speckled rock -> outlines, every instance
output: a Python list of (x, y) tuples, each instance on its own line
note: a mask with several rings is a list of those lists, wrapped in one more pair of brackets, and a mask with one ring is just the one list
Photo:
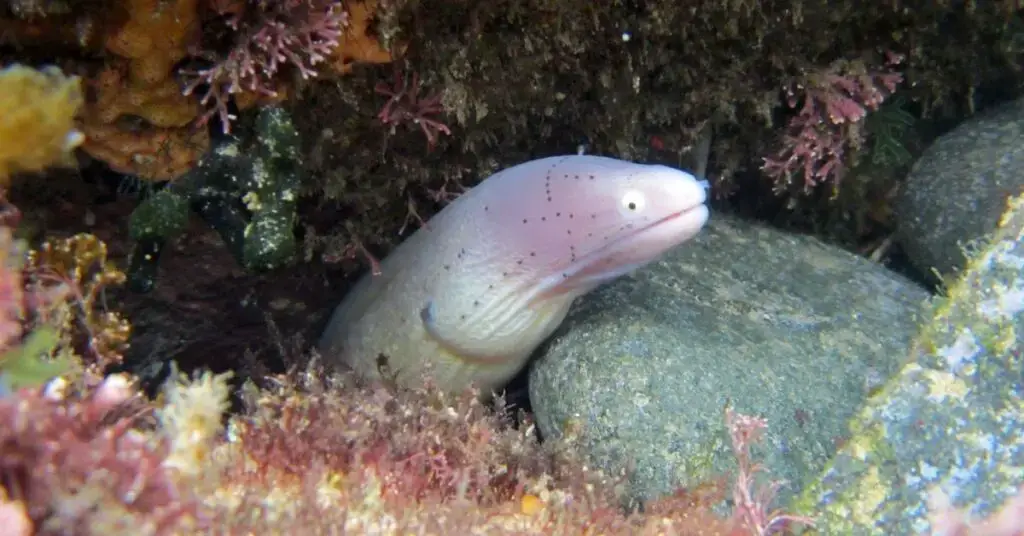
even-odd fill
[(912, 169), (897, 201), (898, 240), (917, 269), (931, 277), (934, 269), (944, 276), (961, 270), (965, 263), (964, 247), (970, 247), (972, 241), (983, 238), (993, 231), (1008, 198), (1024, 190), (1024, 128), (1024, 99), (987, 110), (942, 136), (927, 149)]
[(876, 264), (806, 236), (793, 235), (715, 214), (702, 234), (657, 263), (581, 298), (533, 365), (529, 377), (530, 396), (540, 429), (546, 437), (559, 436), (570, 421), (580, 424), (580, 443), (593, 463), (611, 472), (632, 465), (631, 498), (643, 501), (736, 468), (724, 425), (724, 409), (728, 403), (741, 413), (766, 417), (770, 425), (761, 449), (754, 448), (775, 477), (791, 481), (780, 498), (820, 473), (845, 433), (845, 425), (873, 388), (882, 385), (905, 359), (916, 324), (916, 314), (929, 295), (924, 289)]
[(818, 516), (818, 529), (825, 534), (945, 534), (929, 521), (929, 499), (937, 491), (957, 508), (982, 518), (992, 513), (1024, 483), (1024, 362), (1022, 356), (1024, 317), (1024, 197), (1018, 198), (987, 246), (967, 265), (962, 279), (950, 286), (949, 297), (935, 301), (933, 315), (913, 345), (912, 358), (888, 384), (872, 397), (850, 425), (855, 435), (837, 454), (817, 482), (807, 488), (796, 503), (796, 509)]

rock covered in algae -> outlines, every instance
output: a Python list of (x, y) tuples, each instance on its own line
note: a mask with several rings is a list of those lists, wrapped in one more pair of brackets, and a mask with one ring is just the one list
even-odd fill
[(1024, 402), (1021, 395), (1021, 384), (1024, 308), (1024, 196), (1013, 198), (988, 243), (969, 260), (962, 277), (949, 288), (948, 296), (934, 301), (931, 315), (917, 337), (908, 362), (851, 421), (851, 437), (816, 481), (806, 488), (793, 507), (800, 513), (817, 516), (817, 530), (825, 534), (931, 534), (929, 500), (945, 496), (955, 508), (982, 518), (997, 510), (1024, 482)]

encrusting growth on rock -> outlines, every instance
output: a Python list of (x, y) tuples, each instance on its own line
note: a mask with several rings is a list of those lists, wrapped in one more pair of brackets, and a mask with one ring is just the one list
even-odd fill
[[(818, 478), (805, 488), (794, 505), (796, 511), (818, 515), (823, 529), (831, 533), (905, 533), (966, 534), (969, 526), (971, 534), (1019, 534), (1024, 525), (1018, 513), (1016, 524), (1006, 523), (1009, 511), (1024, 504), (1024, 473), (1020, 469), (1024, 446), (1019, 439), (1024, 423), (1020, 394), (1021, 336), (1024, 320), (1024, 196), (1011, 197), (997, 228), (972, 254), (962, 274), (948, 284), (946, 295), (936, 297), (902, 369), (879, 390), (850, 422), (851, 436)], [(959, 513), (966, 509), (977, 517), (992, 516), (991, 522), (970, 523)], [(1005, 503), (1011, 510), (999, 512)]]
[(385, 50), (370, 31), (377, 8), (377, 1), (296, 0), (208, 2), (204, 0), (118, 0), (109, 2), (68, 3), (60, 10), (14, 9), (15, 15), (42, 15), (9, 18), (0, 5), (0, 46), (12, 45), (25, 51), (63, 51), (62, 63), (82, 75), (81, 113), (77, 116), (77, 128), (82, 131), (81, 150), (118, 172), (152, 181), (174, 180), (193, 167), (212, 144), (206, 122), (215, 115), (228, 131), (234, 118), (227, 109), (232, 104), (241, 110), (276, 103), (290, 95), (289, 73), (296, 69), (305, 79), (316, 73), (310, 67), (322, 63), (326, 75), (343, 77), (358, 63), (389, 63), (402, 49)]
[[(176, 372), (167, 381), (162, 401), (148, 402), (127, 378), (114, 374), (95, 387), (81, 392), (36, 387), (0, 399), (0, 470), (5, 476), (0, 493), (0, 513), (10, 517), (4, 527), (31, 527), (35, 534), (115, 534), (146, 529), (157, 535), (212, 532), (220, 534), (415, 533), (439, 534), (488, 533), (733, 536), (768, 533), (787, 521), (804, 522), (769, 510), (747, 478), (755, 467), (748, 459), (735, 491), (753, 499), (730, 517), (720, 517), (711, 508), (723, 499), (724, 487), (713, 482), (649, 504), (645, 513), (621, 510), (621, 475), (606, 475), (586, 467), (578, 458), (572, 436), (540, 445), (528, 420), (518, 429), (509, 427), (509, 415), (488, 409), (473, 391), (447, 395), (430, 385), (400, 392), (361, 384), (348, 375), (330, 376), (313, 364), (274, 379), (262, 390), (249, 383), (243, 389), (245, 409), (222, 424), (229, 393), (227, 375), (205, 372), (190, 379)], [(744, 456), (761, 428), (749, 424), (758, 420), (732, 414), (734, 448)]]

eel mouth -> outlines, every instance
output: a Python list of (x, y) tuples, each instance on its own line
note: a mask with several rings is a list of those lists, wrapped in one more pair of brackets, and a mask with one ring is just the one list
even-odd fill
[(546, 287), (540, 296), (550, 296), (563, 293), (573, 289), (588, 289), (621, 276), (654, 261), (671, 249), (691, 239), (701, 231), (709, 217), (709, 209), (704, 203), (698, 203), (669, 214), (623, 235), (559, 271), (558, 277), (553, 277), (540, 286)]
[(670, 214), (637, 229), (617, 242), (624, 240), (633, 240), (643, 235), (659, 230), (665, 231), (664, 235), (673, 235), (677, 232), (681, 233), (678, 238), (671, 241), (678, 243), (688, 240), (697, 234), (704, 226), (710, 214), (708, 207), (703, 201), (689, 207)]
[(691, 192), (693, 202), (681, 210), (676, 211), (636, 229), (622, 240), (632, 240), (653, 230), (665, 226), (671, 226), (674, 231), (677, 226), (681, 228), (689, 226), (690, 232), (684, 231), (682, 237), (676, 243), (688, 240), (697, 234), (704, 226), (710, 214), (707, 204), (707, 193), (710, 188), (710, 183), (706, 180), (696, 181), (699, 186), (699, 193)]

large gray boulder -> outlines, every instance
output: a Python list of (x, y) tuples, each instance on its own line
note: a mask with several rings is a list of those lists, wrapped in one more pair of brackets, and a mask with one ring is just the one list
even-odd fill
[(917, 269), (930, 276), (936, 271), (942, 276), (954, 274), (963, 268), (965, 261), (964, 250), (993, 231), (1009, 197), (1024, 192), (1024, 98), (987, 110), (937, 139), (916, 162), (896, 201), (898, 240)]
[(537, 421), (545, 437), (558, 437), (573, 420), (582, 425), (580, 443), (591, 463), (612, 472), (631, 467), (631, 497), (641, 502), (735, 469), (723, 420), (727, 403), (741, 413), (766, 417), (770, 428), (759, 452), (774, 477), (791, 481), (790, 492), (819, 473), (844, 438), (845, 424), (871, 392), (893, 374), (904, 359), (916, 327), (916, 314), (928, 295), (924, 289), (881, 266), (810, 237), (785, 233), (716, 214), (698, 238), (672, 252), (667, 258), (582, 298), (529, 371), (529, 390)]

